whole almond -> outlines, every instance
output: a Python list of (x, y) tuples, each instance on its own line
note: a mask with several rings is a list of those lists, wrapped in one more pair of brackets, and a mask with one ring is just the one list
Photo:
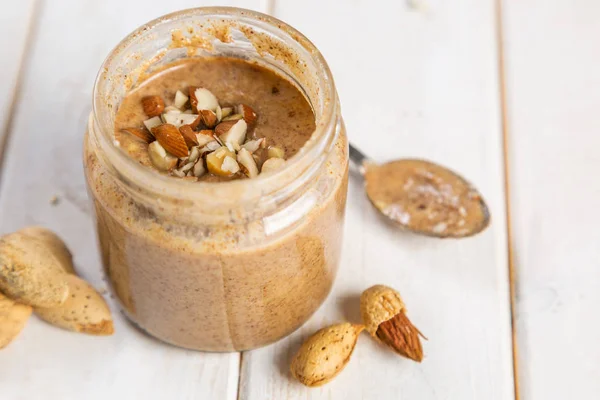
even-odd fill
[(0, 293), (0, 349), (6, 347), (21, 331), (25, 325), (31, 314), (32, 310), (30, 306), (19, 304), (6, 297)]
[(422, 347), (419, 336), (424, 337), (421, 333), (411, 322), (406, 315), (406, 308), (398, 292), (392, 288), (384, 285), (376, 285), (362, 292), (360, 302), (361, 314), (367, 330), (374, 338), (388, 346), (401, 355), (419, 362), (423, 360), (423, 354)]
[(112, 316), (109, 308), (104, 299), (89, 283), (74, 275), (67, 275), (70, 293), (66, 302), (60, 306), (48, 308), (44, 308), (38, 307), (34, 308), (35, 313), (41, 318), (51, 324), (67, 330), (96, 335), (112, 335), (114, 331)]
[(56, 234), (50, 230), (40, 226), (30, 226), (17, 231), (38, 240), (45, 245), (52, 252), (59, 262), (64, 271), (68, 273), (75, 274), (72, 254), (62, 239)]
[(122, 131), (130, 134), (138, 138), (147, 143), (151, 143), (155, 140), (154, 136), (147, 130), (146, 129), (133, 127), (134, 128), (128, 128), (122, 129)]
[(179, 128), (179, 131), (182, 135), (188, 148), (191, 148), (198, 145), (198, 140), (196, 136), (197, 132), (194, 131), (190, 125), (184, 125)]
[(347, 323), (342, 323), (324, 328), (318, 331), (306, 340), (302, 345), (293, 359), (290, 367), (291, 373), (298, 381), (307, 386), (319, 386), (328, 382), (341, 372), (345, 366), (349, 361), (354, 349), (360, 333), (364, 328), (364, 326)]
[(162, 147), (169, 153), (180, 158), (188, 156), (189, 151), (184, 138), (178, 129), (174, 125), (168, 124), (163, 124), (156, 127), (152, 128), (152, 132)]
[(245, 104), (240, 104), (237, 109), (237, 113), (242, 115), (244, 120), (245, 120), (248, 125), (252, 125), (256, 120), (257, 119), (257, 115), (253, 109), (249, 106)]
[(159, 96), (149, 96), (142, 99), (142, 105), (144, 113), (149, 117), (154, 117), (159, 115), (164, 111), (165, 105), (163, 99)]
[(69, 276), (53, 253), (40, 241), (20, 232), (16, 232), (0, 238), (0, 291), (13, 300), (23, 304), (34, 306), (49, 307), (61, 305), (66, 301), (69, 292), (69, 288), (66, 279)]

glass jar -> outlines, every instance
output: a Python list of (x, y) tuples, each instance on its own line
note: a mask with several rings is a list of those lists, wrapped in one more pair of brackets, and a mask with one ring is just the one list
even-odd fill
[[(244, 9), (211, 7), (186, 10), (159, 18), (141, 27), (126, 38), (114, 49), (102, 66), (94, 88), (93, 109), (84, 143), (84, 164), (89, 191), (94, 204), (103, 264), (112, 289), (128, 317), (149, 334), (176, 346), (207, 351), (236, 351), (252, 349), (275, 341), (297, 329), (316, 311), (328, 295), (337, 272), (341, 248), (348, 173), (348, 146), (334, 83), (329, 69), (321, 54), (302, 34), (275, 18)], [(257, 62), (286, 77), (304, 93), (312, 106), (316, 117), (316, 130), (304, 147), (277, 172), (251, 179), (217, 183), (191, 182), (159, 174), (129, 158), (114, 140), (114, 125), (116, 110), (127, 92), (156, 69), (178, 59), (208, 55), (237, 57)]]

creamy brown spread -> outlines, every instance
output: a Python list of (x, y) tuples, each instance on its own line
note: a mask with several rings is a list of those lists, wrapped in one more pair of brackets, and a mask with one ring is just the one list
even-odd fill
[(489, 221), (489, 213), (480, 195), (471, 185), (458, 175), (438, 165), (422, 160), (399, 160), (380, 165), (370, 163), (366, 165), (365, 177), (367, 194), (373, 204), (385, 215), (398, 224), (414, 231), (441, 237), (462, 237), (478, 233), (486, 227)]

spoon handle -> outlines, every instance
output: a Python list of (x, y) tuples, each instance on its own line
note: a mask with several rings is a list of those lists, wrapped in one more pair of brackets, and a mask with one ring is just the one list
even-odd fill
[(350, 159), (356, 166), (357, 167), (362, 170), (364, 167), (364, 162), (369, 158), (350, 143), (349, 146), (349, 155)]

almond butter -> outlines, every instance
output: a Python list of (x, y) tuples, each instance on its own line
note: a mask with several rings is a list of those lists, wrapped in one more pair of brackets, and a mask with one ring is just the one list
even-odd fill
[(247, 124), (250, 125), (254, 124), (257, 118), (257, 115), (253, 109), (249, 106), (245, 104), (240, 104), (237, 108), (237, 113), (242, 115)]
[(151, 143), (155, 140), (154, 136), (147, 130), (145, 129), (133, 127), (134, 128), (128, 128), (122, 129), (122, 131), (130, 134), (138, 138), (147, 143)]
[(0, 349), (5, 347), (21, 332), (30, 316), (32, 312), (32, 307), (14, 302), (0, 293)]
[(292, 360), (290, 369), (293, 377), (303, 384), (310, 387), (319, 386), (324, 384), (330, 381), (342, 371), (349, 361), (357, 342), (359, 335), (364, 328), (362, 325), (356, 325), (349, 323), (341, 323), (324, 328), (316, 332), (304, 342)]
[(192, 128), (190, 125), (184, 125), (179, 128), (179, 131), (183, 137), (188, 148), (191, 148), (198, 145), (198, 140), (196, 136), (197, 134)]
[(188, 156), (189, 152), (185, 139), (180, 132), (174, 125), (168, 124), (163, 124), (152, 129), (152, 132), (162, 147), (169, 153), (180, 158)]
[(374, 338), (390, 347), (399, 354), (418, 362), (422, 362), (423, 356), (422, 347), (419, 336), (425, 338), (422, 334), (411, 322), (406, 315), (406, 308), (398, 292), (392, 288), (382, 285), (376, 285), (362, 292), (360, 304), (361, 310), (361, 314), (367, 330)]
[(153, 95), (155, 96), (149, 96), (142, 99), (142, 105), (144, 113), (149, 117), (154, 117), (159, 115), (164, 111), (165, 105), (163, 99), (159, 96)]

